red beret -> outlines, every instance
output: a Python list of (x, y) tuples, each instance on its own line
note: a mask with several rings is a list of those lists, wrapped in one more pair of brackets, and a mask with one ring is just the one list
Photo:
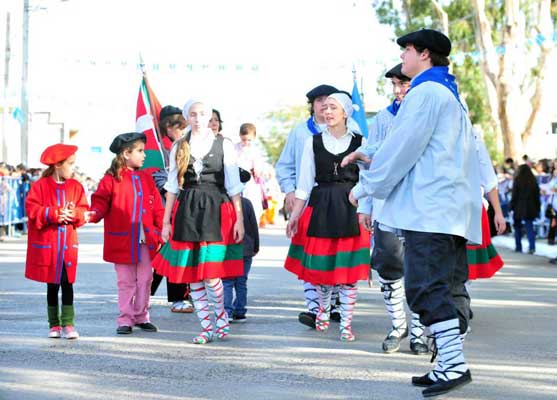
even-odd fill
[(67, 159), (77, 151), (78, 147), (73, 145), (68, 145), (60, 143), (58, 144), (52, 145), (46, 148), (41, 155), (40, 162), (47, 165), (53, 165), (58, 163)]

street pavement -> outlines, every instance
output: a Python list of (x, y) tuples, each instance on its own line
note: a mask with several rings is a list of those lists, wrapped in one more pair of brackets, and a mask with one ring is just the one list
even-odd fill
[[(262, 251), (255, 259), (249, 278), (248, 323), (233, 325), (228, 339), (202, 346), (192, 344), (191, 339), (201, 330), (195, 314), (172, 314), (167, 303), (164, 282), (152, 300), (151, 319), (160, 329), (156, 334), (135, 330), (131, 336), (116, 336), (117, 294), (114, 267), (102, 260), (102, 226), (88, 226), (80, 229), (80, 261), (75, 289), (76, 326), (82, 336), (79, 340), (47, 339), (46, 285), (24, 279), (25, 239), (10, 239), (0, 244), (0, 399), (70, 399), (74, 400), (125, 399), (421, 399), (421, 390), (410, 385), (410, 376), (424, 373), (430, 368), (429, 357), (412, 355), (405, 339), (398, 354), (382, 354), (381, 343), (390, 326), (377, 282), (370, 288), (362, 281), (353, 325), (357, 340), (352, 343), (339, 342), (336, 324), (324, 335), (298, 324), (296, 315), (303, 310), (303, 291), (300, 282), (281, 267), (289, 245), (282, 226), (261, 230)], [(557, 386), (557, 267), (548, 263), (546, 258), (500, 250), (506, 264), (494, 279), (473, 282), (470, 288), (474, 313), (471, 332), (465, 342), (465, 353), (472, 370), (473, 382), (459, 390), (438, 398), (463, 399), (555, 399)]]

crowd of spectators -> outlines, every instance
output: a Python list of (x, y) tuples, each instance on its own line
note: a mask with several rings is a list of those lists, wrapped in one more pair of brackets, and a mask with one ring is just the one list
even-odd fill
[(495, 167), (499, 181), (499, 191), (502, 210), (504, 215), (508, 222), (508, 231), (514, 230), (516, 242), (515, 251), (521, 251), (521, 246), (518, 239), (521, 238), (524, 230), (529, 240), (529, 252), (533, 253), (535, 249), (535, 237), (547, 239), (549, 245), (554, 245), (557, 226), (557, 180), (557, 159), (542, 159), (535, 161), (524, 155), (519, 164), (510, 158), (505, 160), (504, 164)]

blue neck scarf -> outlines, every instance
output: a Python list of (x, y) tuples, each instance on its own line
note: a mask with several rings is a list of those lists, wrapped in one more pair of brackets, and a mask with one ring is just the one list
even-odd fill
[(400, 107), (401, 102), (397, 102), (397, 99), (395, 99), (392, 104), (387, 107), (387, 110), (394, 116), (396, 116)]
[(306, 123), (307, 127), (312, 134), (312, 135), (316, 135), (321, 133), (318, 127), (315, 123), (312, 116), (310, 116)]
[(460, 99), (458, 91), (458, 86), (455, 81), (455, 77), (448, 73), (448, 67), (436, 66), (423, 72), (416, 77), (412, 80), (411, 85), (409, 91), (422, 83), (429, 81), (436, 82), (448, 88), (455, 97), (464, 110), (467, 111)]

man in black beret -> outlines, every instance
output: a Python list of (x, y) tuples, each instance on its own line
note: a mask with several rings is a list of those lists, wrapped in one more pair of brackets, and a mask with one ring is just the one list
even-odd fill
[(137, 140), (142, 140), (145, 144), (147, 140), (145, 133), (135, 132), (130, 132), (128, 133), (124, 133), (119, 135), (115, 137), (112, 143), (109, 148), (111, 152), (116, 154), (120, 153), (123, 148), (127, 145)]
[[(351, 190), (350, 201), (354, 203), (369, 196), (386, 200), (378, 217), (379, 229), (392, 231), (404, 237), (404, 273), (406, 297), (411, 310), (420, 315), (420, 320), (432, 333), (437, 351), (437, 361), (432, 371), (422, 376), (412, 377), (412, 385), (426, 387), (422, 392), (425, 397), (440, 395), (470, 382), (472, 378), (463, 353), (463, 339), (468, 327), (470, 312), (470, 298), (465, 286), (468, 276), (466, 253), (466, 241), (481, 243), (481, 203), (479, 163), (472, 126), (466, 108), (460, 98), (454, 76), (448, 72), (451, 42), (443, 33), (432, 30), (425, 29), (399, 37), (397, 43), (403, 48), (401, 73), (413, 79), (387, 138), (373, 156), (373, 162), (368, 170), (361, 171), (359, 183)], [(361, 154), (351, 157), (369, 162), (370, 158)]]
[(449, 38), (442, 33), (438, 31), (430, 29), (421, 29), (421, 30), (409, 33), (397, 39), (397, 44), (404, 48), (409, 44), (413, 45), (415, 48), (428, 49), (430, 52), (435, 53), (443, 57), (449, 57), (451, 50), (451, 42)]
[[(387, 230), (382, 230), (377, 221), (384, 201), (377, 198), (372, 199), (368, 198), (365, 201), (370, 210), (365, 219), (365, 225), (369, 230), (371, 226), (371, 210), (373, 210), (373, 220), (374, 244), (371, 259), (371, 267), (377, 271), (386, 308), (391, 319), (392, 327), (382, 344), (383, 352), (392, 353), (399, 350), (401, 340), (408, 336), (409, 331), (405, 313), (404, 288), (402, 282), (404, 273), (403, 268), (404, 259), (403, 254), (403, 244), (396, 234)], [(401, 62), (386, 72), (385, 77), (391, 80), (394, 99), (388, 107), (378, 112), (371, 127), (366, 147), (360, 150), (370, 158), (381, 146), (392, 127), (402, 101), (410, 86), (410, 78), (402, 73), (402, 66)], [(418, 314), (412, 313), (410, 348), (413, 353), (419, 355), (429, 353), (428, 348), (423, 337), (425, 327), (420, 323)], [(346, 160), (347, 165), (351, 160)]]

